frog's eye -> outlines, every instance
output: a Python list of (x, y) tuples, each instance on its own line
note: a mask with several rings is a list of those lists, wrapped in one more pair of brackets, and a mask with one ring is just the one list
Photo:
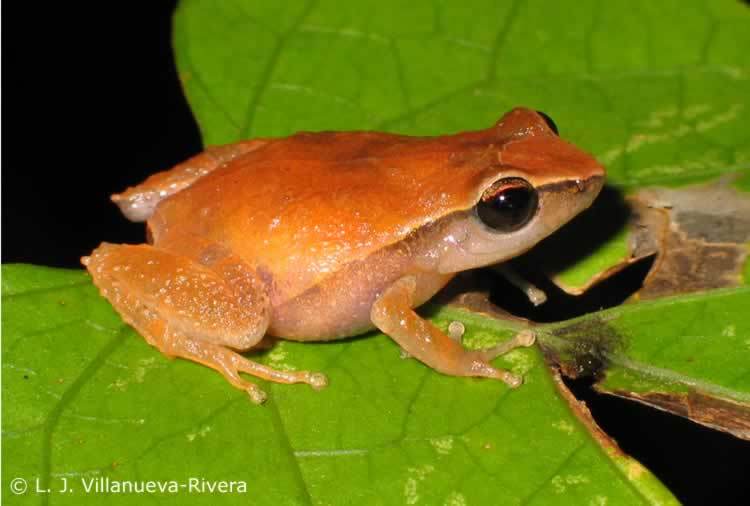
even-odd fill
[(536, 190), (524, 179), (513, 177), (499, 180), (489, 187), (484, 193), (476, 206), (477, 215), (484, 224), (498, 232), (509, 233), (519, 229), (529, 222), (536, 212), (538, 205), (538, 198)]
[(536, 111), (544, 120), (548, 127), (557, 135), (559, 135), (559, 132), (557, 127), (554, 121), (545, 113), (541, 111)]

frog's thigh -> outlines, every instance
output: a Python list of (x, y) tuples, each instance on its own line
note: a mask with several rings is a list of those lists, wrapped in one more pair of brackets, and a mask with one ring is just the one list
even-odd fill
[(138, 222), (147, 220), (152, 214), (156, 206), (161, 200), (186, 188), (202, 177), (234, 159), (249, 152), (253, 151), (266, 144), (262, 138), (225, 145), (210, 147), (203, 152), (168, 170), (154, 174), (140, 184), (112, 196), (112, 200), (120, 207), (121, 211), (129, 220)]
[(239, 263), (225, 261), (208, 268), (182, 256), (172, 254), (149, 245), (115, 245), (103, 243), (85, 262), (94, 282), (127, 322), (138, 330), (148, 342), (170, 356), (180, 356), (203, 364), (220, 371), (232, 385), (248, 392), (255, 402), (261, 402), (266, 397), (256, 386), (242, 379), (238, 373), (244, 372), (272, 381), (284, 383), (304, 382), (316, 387), (325, 386), (325, 377), (316, 373), (278, 371), (245, 358), (228, 348), (246, 350), (256, 344), (264, 335), (270, 319), (270, 305), (263, 285), (248, 268)]
[(495, 368), (488, 363), (493, 354), (488, 354), (484, 351), (468, 351), (458, 342), (445, 334), (428, 321), (424, 320), (412, 310), (413, 299), (416, 291), (416, 279), (411, 275), (398, 280), (383, 292), (373, 305), (371, 312), (371, 318), (376, 327), (391, 337), (408, 353), (441, 373), (458, 376), (481, 376), (499, 379), (513, 387), (518, 386), (522, 379), (507, 371)]

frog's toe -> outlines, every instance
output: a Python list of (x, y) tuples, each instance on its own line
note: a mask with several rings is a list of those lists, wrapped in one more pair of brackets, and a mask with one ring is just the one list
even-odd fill
[(523, 347), (530, 347), (536, 342), (536, 334), (531, 330), (527, 329), (518, 333), (512, 338), (494, 347), (482, 350), (480, 352), (484, 358), (488, 361), (505, 354), (516, 348)]
[(327, 376), (321, 373), (308, 371), (288, 371), (275, 369), (260, 363), (249, 360), (235, 353), (232, 358), (232, 362), (237, 372), (243, 372), (273, 382), (290, 384), (293, 383), (306, 383), (316, 390), (319, 390), (327, 386), (328, 382)]
[(536, 336), (534, 332), (530, 330), (525, 330), (518, 333), (515, 338), (519, 346), (525, 347), (529, 347), (533, 345), (536, 341)]
[(483, 351), (474, 351), (467, 354), (471, 358), (468, 364), (464, 366), (468, 368), (460, 375), (471, 376), (478, 376), (500, 380), (506, 384), (509, 388), (517, 388), (524, 382), (522, 377), (507, 370), (492, 366), (483, 356)]
[(465, 332), (465, 326), (462, 322), (458, 321), (452, 321), (448, 327), (448, 334), (455, 342), (461, 343), (463, 339)]
[(256, 404), (263, 404), (267, 400), (267, 396), (266, 392), (261, 389), (256, 385), (248, 382), (249, 387), (245, 390), (249, 396), (252, 402)]
[(523, 384), (523, 379), (521, 376), (511, 373), (507, 371), (501, 371), (505, 374), (501, 379), (508, 387), (513, 388), (517, 388)]
[(328, 379), (326, 375), (322, 373), (314, 372), (308, 372), (307, 375), (308, 376), (305, 382), (309, 384), (312, 388), (316, 390), (320, 390), (328, 386)]
[(225, 368), (223, 369), (218, 369), (224, 376), (227, 381), (233, 386), (246, 392), (252, 402), (259, 405), (264, 403), (267, 399), (267, 393), (257, 385), (242, 378), (236, 370), (229, 370)]

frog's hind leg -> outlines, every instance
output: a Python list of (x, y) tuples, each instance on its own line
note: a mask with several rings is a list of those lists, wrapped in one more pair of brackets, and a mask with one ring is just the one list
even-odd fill
[(210, 147), (203, 152), (173, 167), (172, 169), (154, 174), (138, 185), (131, 187), (119, 194), (112, 195), (112, 200), (118, 205), (122, 212), (129, 220), (137, 222), (146, 221), (151, 215), (157, 204), (162, 200), (188, 187), (200, 178), (236, 158), (264, 146), (268, 142), (262, 138), (226, 145)]
[(115, 245), (104, 243), (89, 256), (82, 259), (101, 293), (110, 301), (126, 322), (135, 328), (151, 344), (169, 356), (176, 356), (199, 362), (220, 372), (233, 386), (246, 391), (255, 402), (263, 402), (265, 395), (259, 387), (243, 379), (239, 373), (243, 372), (271, 381), (282, 383), (306, 383), (317, 389), (326, 385), (326, 378), (322, 374), (305, 371), (279, 371), (247, 359), (233, 350), (249, 350), (262, 339), (269, 324), (270, 306), (265, 286), (245, 264), (230, 256), (213, 259), (210, 267), (149, 245)]

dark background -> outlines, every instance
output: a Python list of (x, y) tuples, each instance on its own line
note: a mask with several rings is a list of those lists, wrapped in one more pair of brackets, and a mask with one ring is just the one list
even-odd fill
[[(198, 130), (180, 88), (171, 52), (171, 17), (175, 1), (92, 3), (85, 6), (73, 2), (40, 4), (18, 3), (3, 5), (2, 104), (2, 261), (79, 268), (79, 257), (88, 253), (102, 241), (135, 243), (144, 241), (143, 225), (127, 222), (109, 200), (109, 195), (137, 183), (155, 171), (166, 169), (202, 149)], [(571, 385), (578, 397), (585, 399), (598, 422), (623, 448), (654, 472), (683, 502), (691, 504), (736, 503), (750, 496), (750, 445), (733, 437), (701, 427), (689, 421), (627, 401), (593, 393), (584, 380)]]
[(90, 3), (65, 2), (40, 5), (20, 2), (3, 6), (3, 213), (2, 218), (3, 262), (24, 262), (65, 267), (80, 267), (78, 259), (104, 240), (112, 242), (143, 242), (144, 225), (127, 222), (109, 200), (109, 195), (137, 183), (151, 173), (168, 168), (201, 150), (200, 135), (180, 88), (171, 51), (171, 14), (177, 1)]

